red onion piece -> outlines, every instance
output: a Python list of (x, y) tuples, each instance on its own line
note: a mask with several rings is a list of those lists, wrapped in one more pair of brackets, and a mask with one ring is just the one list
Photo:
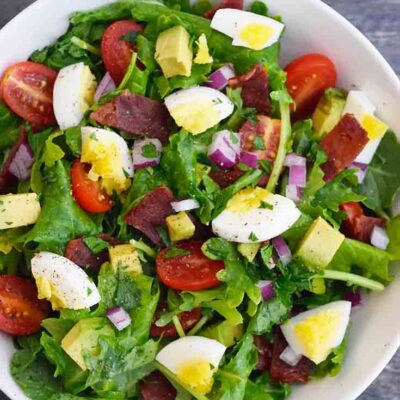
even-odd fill
[(300, 187), (304, 187), (306, 186), (307, 178), (307, 171), (305, 166), (297, 166), (295, 165), (290, 167), (289, 172), (289, 185), (292, 185)]
[(291, 251), (284, 239), (280, 236), (277, 237), (272, 239), (271, 241), (279, 257), (279, 258), (283, 265), (287, 265), (291, 261), (292, 257)]
[(176, 212), (181, 212), (188, 211), (196, 209), (200, 207), (200, 205), (197, 200), (193, 199), (186, 199), (188, 200), (184, 200), (177, 202), (171, 202), (172, 209)]
[(301, 200), (302, 192), (301, 188), (295, 185), (287, 185), (286, 190), (286, 197), (290, 199), (295, 202), (299, 202)]
[(369, 165), (365, 164), (354, 162), (347, 168), (350, 169), (356, 169), (357, 171), (355, 175), (356, 175), (359, 183), (361, 184), (365, 178), (368, 166)]
[(233, 78), (236, 75), (232, 64), (228, 64), (213, 72), (208, 78), (208, 82), (207, 82), (203, 85), (217, 90), (221, 90), (225, 88), (228, 84), (229, 79)]
[(305, 167), (307, 162), (306, 158), (298, 155), (294, 153), (288, 153), (285, 159), (284, 166), (288, 167), (299, 166)]
[(237, 163), (238, 157), (240, 153), (240, 141), (237, 133), (234, 133), (226, 130), (215, 133), (212, 142), (208, 149), (208, 156), (211, 161), (218, 166), (223, 169), (228, 169), (232, 167)]
[(242, 151), (241, 151), (239, 159), (241, 163), (243, 163), (250, 167), (254, 169), (257, 169), (258, 167), (258, 154), (254, 152)]
[(116, 308), (109, 309), (106, 314), (108, 318), (119, 331), (121, 331), (131, 324), (131, 318), (129, 314), (121, 307), (114, 307)]
[(355, 306), (361, 305), (361, 293), (358, 289), (356, 292), (349, 291), (345, 293), (344, 294), (344, 299), (351, 302), (352, 303), (352, 307), (357, 307)]
[(371, 240), (370, 240), (372, 245), (377, 248), (385, 251), (387, 248), (389, 244), (390, 240), (387, 233), (385, 229), (378, 226), (374, 226), (371, 236)]
[(16, 152), (9, 166), (9, 172), (16, 177), (21, 181), (27, 180), (30, 176), (32, 166), (34, 162), (34, 156), (32, 151), (28, 143), (22, 143)]
[(262, 280), (257, 283), (257, 287), (260, 289), (262, 298), (265, 301), (272, 299), (274, 296), (275, 298), (275, 289), (272, 281)]
[[(158, 165), (160, 161), (162, 145), (159, 139), (145, 139), (141, 140), (135, 140), (133, 150), (132, 152), (134, 168), (140, 169)], [(156, 156), (150, 158), (143, 156), (143, 148), (148, 145), (155, 146)]]
[(295, 353), (293, 349), (289, 346), (287, 346), (280, 355), (280, 359), (290, 366), (294, 367), (298, 364), (302, 357), (301, 353), (300, 355), (296, 353)]
[(116, 86), (110, 74), (107, 72), (104, 76), (99, 84), (95, 93), (94, 100), (96, 102), (98, 102), (102, 96), (111, 92), (115, 90)]

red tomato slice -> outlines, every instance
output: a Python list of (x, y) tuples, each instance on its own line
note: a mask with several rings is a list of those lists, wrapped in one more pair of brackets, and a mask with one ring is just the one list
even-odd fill
[(79, 159), (74, 162), (71, 170), (72, 188), (72, 192), (75, 199), (81, 208), (90, 213), (104, 213), (109, 211), (112, 207), (113, 203), (109, 196), (101, 188), (99, 182), (90, 180), (87, 176), (90, 168), (88, 164), (81, 163)]
[(101, 46), (101, 50), (103, 61), (107, 70), (110, 74), (116, 84), (119, 85), (123, 79), (126, 71), (130, 63), (132, 55), (132, 51), (134, 51), (138, 48), (133, 44), (121, 39), (124, 36), (132, 32), (143, 32), (143, 27), (141, 25), (129, 20), (122, 20), (112, 23), (106, 30), (103, 35)]
[(201, 249), (203, 242), (196, 241), (194, 242), (188, 242), (177, 245), (178, 248), (190, 251), (190, 254), (178, 256), (173, 258), (168, 258), (165, 256), (169, 249), (164, 249), (157, 255), (156, 263), (157, 273), (160, 279), (166, 286), (177, 290), (188, 291), (196, 291), (211, 288), (217, 286), (221, 283), (215, 275), (224, 268), (224, 262), (211, 260), (204, 255)]
[[(150, 337), (162, 337), (175, 338), (179, 336), (176, 330), (175, 325), (171, 323), (163, 327), (159, 327), (154, 324), (165, 309), (161, 307), (156, 313), (153, 319), (153, 322), (150, 331)], [(196, 324), (200, 319), (202, 314), (200, 308), (196, 308), (188, 312), (184, 312), (178, 315), (178, 318), (184, 331), (186, 332), (196, 325)]]
[(307, 54), (291, 62), (285, 69), (287, 73), (287, 80), (286, 84), (289, 92), (296, 104), (296, 109), (293, 115), (294, 119), (300, 119), (308, 117), (312, 114), (326, 89), (336, 86), (337, 80), (337, 75), (336, 68), (332, 61), (324, 55), (318, 54)]
[(57, 72), (43, 65), (32, 62), (21, 62), (10, 67), (3, 76), (0, 88), (2, 99), (11, 110), (25, 120), (31, 123), (35, 129), (39, 129), (45, 126), (56, 124), (53, 108), (53, 87), (57, 76)]
[(41, 323), (47, 316), (49, 312), (49, 307), (47, 302), (42, 300), (38, 300), (36, 286), (34, 282), (30, 280), (16, 276), (1, 275), (0, 278), (0, 330), (13, 335), (30, 335), (39, 331), (41, 327)]
[(177, 391), (167, 379), (160, 372), (156, 371), (145, 378), (139, 382), (140, 389), (143, 400), (174, 400), (177, 395)]

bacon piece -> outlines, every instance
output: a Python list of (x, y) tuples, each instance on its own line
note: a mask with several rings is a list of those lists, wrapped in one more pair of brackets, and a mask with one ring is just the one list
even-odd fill
[[(89, 268), (95, 270), (99, 270), (103, 263), (109, 261), (108, 249), (106, 249), (96, 254), (92, 253), (90, 249), (86, 245), (84, 242), (84, 238), (80, 238), (69, 241), (66, 247), (65, 253), (65, 257), (67, 258), (79, 266), (83, 268)], [(107, 242), (111, 245), (116, 245), (122, 243), (110, 235), (106, 234), (101, 234), (97, 236), (103, 240)]]
[(258, 361), (256, 369), (259, 371), (269, 371), (271, 366), (273, 346), (264, 336), (258, 335), (253, 336), (255, 346), (256, 346), (258, 354)]
[(163, 243), (157, 231), (157, 229), (165, 225), (166, 223), (166, 218), (170, 215), (174, 213), (170, 203), (175, 199), (170, 189), (163, 185), (161, 185), (145, 195), (141, 200), (139, 204), (132, 208), (125, 216), (126, 223), (132, 226), (144, 234), (156, 245), (162, 246)]
[(168, 111), (163, 103), (137, 94), (132, 94), (126, 91), (111, 101), (99, 107), (96, 111), (91, 114), (92, 119), (101, 124), (109, 126), (137, 136), (143, 137), (156, 138), (160, 140), (163, 144), (167, 143), (169, 132), (168, 125), (169, 119), (169, 115)]
[(211, 9), (203, 14), (204, 17), (211, 20), (214, 16), (217, 11), (221, 9), (224, 9), (229, 8), (234, 9), (243, 10), (244, 7), (243, 0), (221, 0), (218, 4)]
[(329, 182), (333, 179), (353, 162), (361, 152), (369, 141), (367, 132), (362, 128), (360, 124), (354, 116), (350, 114), (345, 114), (335, 128), (320, 141), (320, 145), (326, 153), (328, 157), (328, 161), (321, 167), (325, 174), (325, 181)]
[(140, 389), (143, 400), (174, 400), (177, 395), (177, 391), (167, 379), (158, 371), (155, 371), (149, 375), (145, 378), (139, 382)]
[(271, 105), (269, 95), (269, 78), (266, 70), (262, 64), (258, 64), (253, 67), (253, 69), (243, 74), (233, 78), (228, 81), (229, 86), (234, 89), (241, 87), (241, 96), (245, 107), (255, 108), (259, 113), (269, 115), (271, 114)]
[(313, 363), (305, 357), (301, 358), (297, 365), (293, 367), (281, 360), (280, 356), (283, 351), (288, 345), (279, 327), (277, 328), (274, 339), (270, 372), (271, 381), (291, 384), (296, 383), (305, 383), (308, 381), (311, 371)]

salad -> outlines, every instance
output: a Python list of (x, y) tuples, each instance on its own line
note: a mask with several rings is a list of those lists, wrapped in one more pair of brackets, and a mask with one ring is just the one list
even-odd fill
[(16, 349), (10, 368), (16, 382), (31, 400), (113, 399), (178, 400), (247, 400), (288, 398), (292, 386), (338, 374), (345, 359), (347, 335), (353, 307), (361, 306), (365, 291), (382, 291), (391, 283), (390, 263), (400, 258), (400, 175), (398, 171), (400, 146), (393, 131), (376, 116), (376, 107), (363, 91), (338, 89), (335, 63), (323, 54), (306, 54), (282, 68), (279, 62), (280, 40), (285, 30), (285, 20), (269, 13), (266, 3), (255, 0), (245, 12), (242, 0), (222, 0), (214, 7), (207, 1), (122, 0), (95, 10), (74, 13), (67, 33), (46, 48), (35, 51), (28, 60), (10, 66), (0, 80), (0, 130), (0, 330), (15, 337)]

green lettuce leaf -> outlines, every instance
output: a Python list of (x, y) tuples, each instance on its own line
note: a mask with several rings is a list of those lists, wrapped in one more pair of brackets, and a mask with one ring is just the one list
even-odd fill
[(390, 220), (387, 226), (387, 232), (389, 236), (390, 241), (387, 250), (393, 257), (394, 259), (399, 260), (400, 258), (400, 216), (398, 216), (391, 220)]
[(318, 365), (314, 371), (312, 376), (316, 378), (323, 378), (327, 376), (336, 376), (340, 373), (346, 352), (347, 346), (347, 339), (345, 338), (339, 346), (334, 349), (327, 359)]
[(17, 142), (19, 137), (20, 133), (19, 127), (21, 123), (19, 119), (16, 115), (12, 113), (8, 107), (2, 103), (0, 103), (0, 150), (6, 149), (10, 147)]

